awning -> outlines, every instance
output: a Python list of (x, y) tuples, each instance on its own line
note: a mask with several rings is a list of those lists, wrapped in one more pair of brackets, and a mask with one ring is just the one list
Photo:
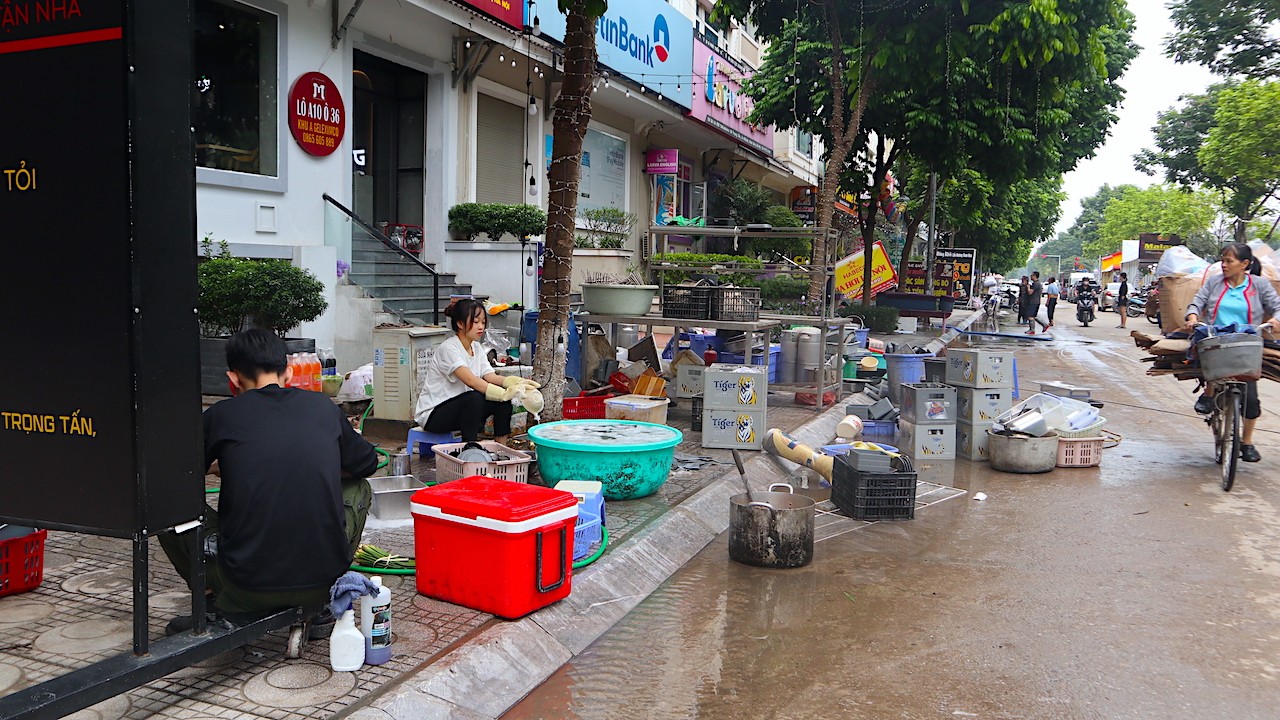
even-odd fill
[(1100, 270), (1103, 272), (1118, 271), (1122, 263), (1122, 250), (1100, 258), (1101, 265)]

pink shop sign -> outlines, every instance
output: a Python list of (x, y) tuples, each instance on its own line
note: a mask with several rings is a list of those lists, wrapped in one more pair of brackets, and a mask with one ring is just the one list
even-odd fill
[(751, 72), (733, 64), (714, 52), (699, 40), (695, 39), (693, 49), (695, 78), (692, 107), (689, 116), (715, 129), (763, 155), (773, 156), (773, 128), (749, 124), (746, 119), (754, 108), (754, 101), (741, 90), (743, 82)]
[(679, 169), (679, 149), (648, 149), (645, 155), (645, 174), (676, 174)]

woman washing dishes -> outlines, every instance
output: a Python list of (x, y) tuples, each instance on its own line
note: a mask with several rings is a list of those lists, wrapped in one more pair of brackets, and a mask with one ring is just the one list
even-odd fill
[(443, 433), (459, 431), (464, 442), (476, 441), (487, 418), (493, 417), (495, 441), (506, 444), (511, 431), (512, 400), (521, 396), (525, 401), (526, 408), (535, 413), (541, 411), (541, 396), (534, 381), (516, 376), (500, 377), (488, 361), (480, 342), (487, 325), (487, 315), (482, 304), (474, 299), (463, 299), (450, 306), (445, 313), (450, 319), (454, 335), (437, 347), (427, 366), (424, 386), (415, 410), (415, 418), (421, 427), (430, 432)]
[[(1280, 297), (1269, 281), (1254, 278), (1262, 272), (1260, 264), (1247, 244), (1237, 243), (1224, 246), (1221, 255), (1222, 274), (1208, 277), (1189, 306), (1185, 317), (1187, 332), (1192, 333), (1197, 323), (1204, 322), (1215, 327), (1236, 324), (1256, 325), (1260, 331), (1275, 332), (1280, 323), (1276, 317), (1280, 312)], [(1256, 380), (1246, 383), (1241, 453), (1241, 459), (1247, 462), (1258, 462), (1261, 458), (1251, 439), (1261, 410)], [(1195, 402), (1195, 411), (1206, 415), (1212, 411), (1212, 394), (1208, 390)]]

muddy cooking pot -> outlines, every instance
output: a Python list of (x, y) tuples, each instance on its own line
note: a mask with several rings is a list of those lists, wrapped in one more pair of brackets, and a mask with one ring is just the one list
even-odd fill
[[(730, 521), (729, 554), (732, 560), (752, 566), (777, 568), (795, 568), (809, 564), (813, 559), (814, 539), (815, 501), (806, 495), (795, 494), (791, 486), (785, 483), (775, 483), (764, 493), (741, 493), (730, 498)], [(787, 492), (776, 492), (783, 487)]]

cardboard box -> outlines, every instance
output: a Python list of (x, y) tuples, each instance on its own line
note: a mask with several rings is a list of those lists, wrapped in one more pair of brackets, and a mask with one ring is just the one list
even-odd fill
[(1011, 388), (1013, 384), (1013, 353), (981, 350), (950, 348), (947, 352), (946, 384), (959, 387), (986, 388)]
[(704, 369), (703, 384), (704, 407), (708, 409), (724, 409), (753, 411), (765, 409), (767, 404), (768, 374), (767, 366), (713, 364)]
[(972, 461), (984, 462), (989, 460), (989, 453), (988, 448), (989, 436), (987, 432), (992, 426), (991, 422), (979, 423), (970, 423), (961, 421), (957, 423), (956, 438), (957, 452), (958, 456)]
[(1182, 276), (1167, 276), (1160, 279), (1159, 301), (1160, 305), (1161, 331), (1166, 333), (1181, 329), (1185, 326), (1186, 307), (1191, 303), (1202, 284), (1201, 274)]
[(956, 456), (956, 424), (919, 425), (903, 421), (899, 425), (899, 450), (915, 460), (954, 460)]
[(668, 396), (674, 398), (691, 398), (702, 393), (703, 389), (703, 375), (705, 370), (704, 366), (688, 364), (679, 364), (677, 368), (675, 381), (668, 384)]
[(957, 394), (957, 421), (975, 424), (992, 422), (1001, 414), (1012, 408), (1012, 388), (974, 388), (960, 387), (955, 390)]
[(763, 409), (755, 411), (707, 408), (703, 410), (702, 423), (702, 446), (706, 448), (741, 449), (760, 450), (766, 430), (766, 413)]

